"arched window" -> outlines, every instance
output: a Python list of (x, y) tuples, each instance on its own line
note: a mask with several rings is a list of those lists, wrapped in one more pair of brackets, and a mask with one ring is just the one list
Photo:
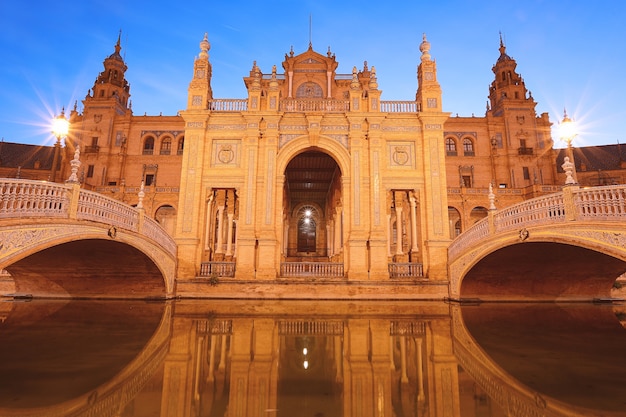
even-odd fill
[(167, 137), (161, 141), (160, 154), (163, 155), (167, 155), (171, 154), (171, 138)]
[(298, 87), (296, 91), (296, 98), (323, 98), (323, 93), (322, 88), (317, 84), (313, 82), (305, 82)]
[(153, 137), (150, 136), (145, 139), (143, 149), (143, 155), (152, 155), (154, 151), (154, 143), (155, 141)]
[(463, 147), (464, 155), (467, 156), (475, 156), (473, 141), (469, 138), (464, 138), (463, 141)]
[(181, 155), (183, 154), (184, 144), (184, 137), (181, 137), (178, 141), (177, 151), (177, 155)]
[(457, 152), (456, 141), (452, 138), (446, 138), (445, 143), (446, 150), (447, 156), (457, 156)]

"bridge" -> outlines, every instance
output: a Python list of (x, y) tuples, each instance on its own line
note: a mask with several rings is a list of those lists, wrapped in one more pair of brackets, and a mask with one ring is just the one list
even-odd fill
[(175, 294), (176, 243), (158, 223), (144, 214), (141, 198), (137, 208), (94, 192), (82, 189), (78, 183), (58, 184), (43, 181), (0, 179), (0, 269), (7, 269), (15, 283), (14, 295), (28, 297), (125, 298), (171, 298)]
[(499, 210), (492, 207), (487, 217), (479, 221), (452, 242), (448, 250), (450, 299), (460, 301), (522, 301), (526, 300), (571, 301), (608, 300), (615, 280), (626, 271), (626, 185), (584, 188), (566, 185), (561, 192), (533, 199)]

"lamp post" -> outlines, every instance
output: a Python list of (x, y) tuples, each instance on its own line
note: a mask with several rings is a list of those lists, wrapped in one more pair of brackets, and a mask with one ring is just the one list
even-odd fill
[(69, 130), (69, 122), (66, 118), (64, 114), (64, 108), (61, 112), (61, 114), (53, 119), (52, 132), (56, 138), (56, 142), (54, 146), (54, 153), (52, 166), (51, 171), (51, 181), (55, 183), (56, 179), (57, 167), (60, 154), (61, 146), (61, 139), (67, 137)]
[(559, 126), (559, 135), (561, 139), (566, 142), (567, 148), (565, 160), (562, 166), (566, 174), (566, 185), (577, 184), (574, 156), (572, 146), (572, 141), (577, 135), (575, 122), (568, 117), (566, 110), (564, 110), (564, 117)]

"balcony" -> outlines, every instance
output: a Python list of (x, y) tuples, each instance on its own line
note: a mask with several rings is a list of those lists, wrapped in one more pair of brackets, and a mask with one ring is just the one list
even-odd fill
[(280, 269), (280, 277), (300, 277), (323, 278), (344, 278), (344, 267), (343, 263), (319, 262), (282, 262)]
[(81, 151), (85, 154), (91, 154), (95, 153), (95, 154), (99, 153), (99, 148), (101, 148), (97, 145), (93, 145), (89, 146), (85, 146), (83, 150)]
[(199, 276), (202, 277), (221, 277), (234, 278), (235, 274), (235, 262), (203, 262), (201, 264)]
[(423, 264), (419, 263), (389, 263), (388, 266), (389, 277), (392, 279), (399, 279), (420, 278), (424, 278), (423, 269)]
[(532, 156), (534, 154), (533, 149), (532, 147), (522, 147), (518, 148), (518, 155), (528, 155)]

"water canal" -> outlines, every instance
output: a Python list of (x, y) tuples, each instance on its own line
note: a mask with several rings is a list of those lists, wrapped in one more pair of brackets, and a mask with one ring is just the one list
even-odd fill
[(0, 306), (0, 416), (119, 416), (123, 417), (182, 416), (198, 417), (269, 416), (335, 417), (394, 416), (400, 417), (435, 416), (484, 417), (493, 416), (626, 416), (626, 306), (611, 304), (504, 304), (458, 305), (439, 302), (335, 302), (177, 300), (169, 302), (112, 301), (6, 300)]

